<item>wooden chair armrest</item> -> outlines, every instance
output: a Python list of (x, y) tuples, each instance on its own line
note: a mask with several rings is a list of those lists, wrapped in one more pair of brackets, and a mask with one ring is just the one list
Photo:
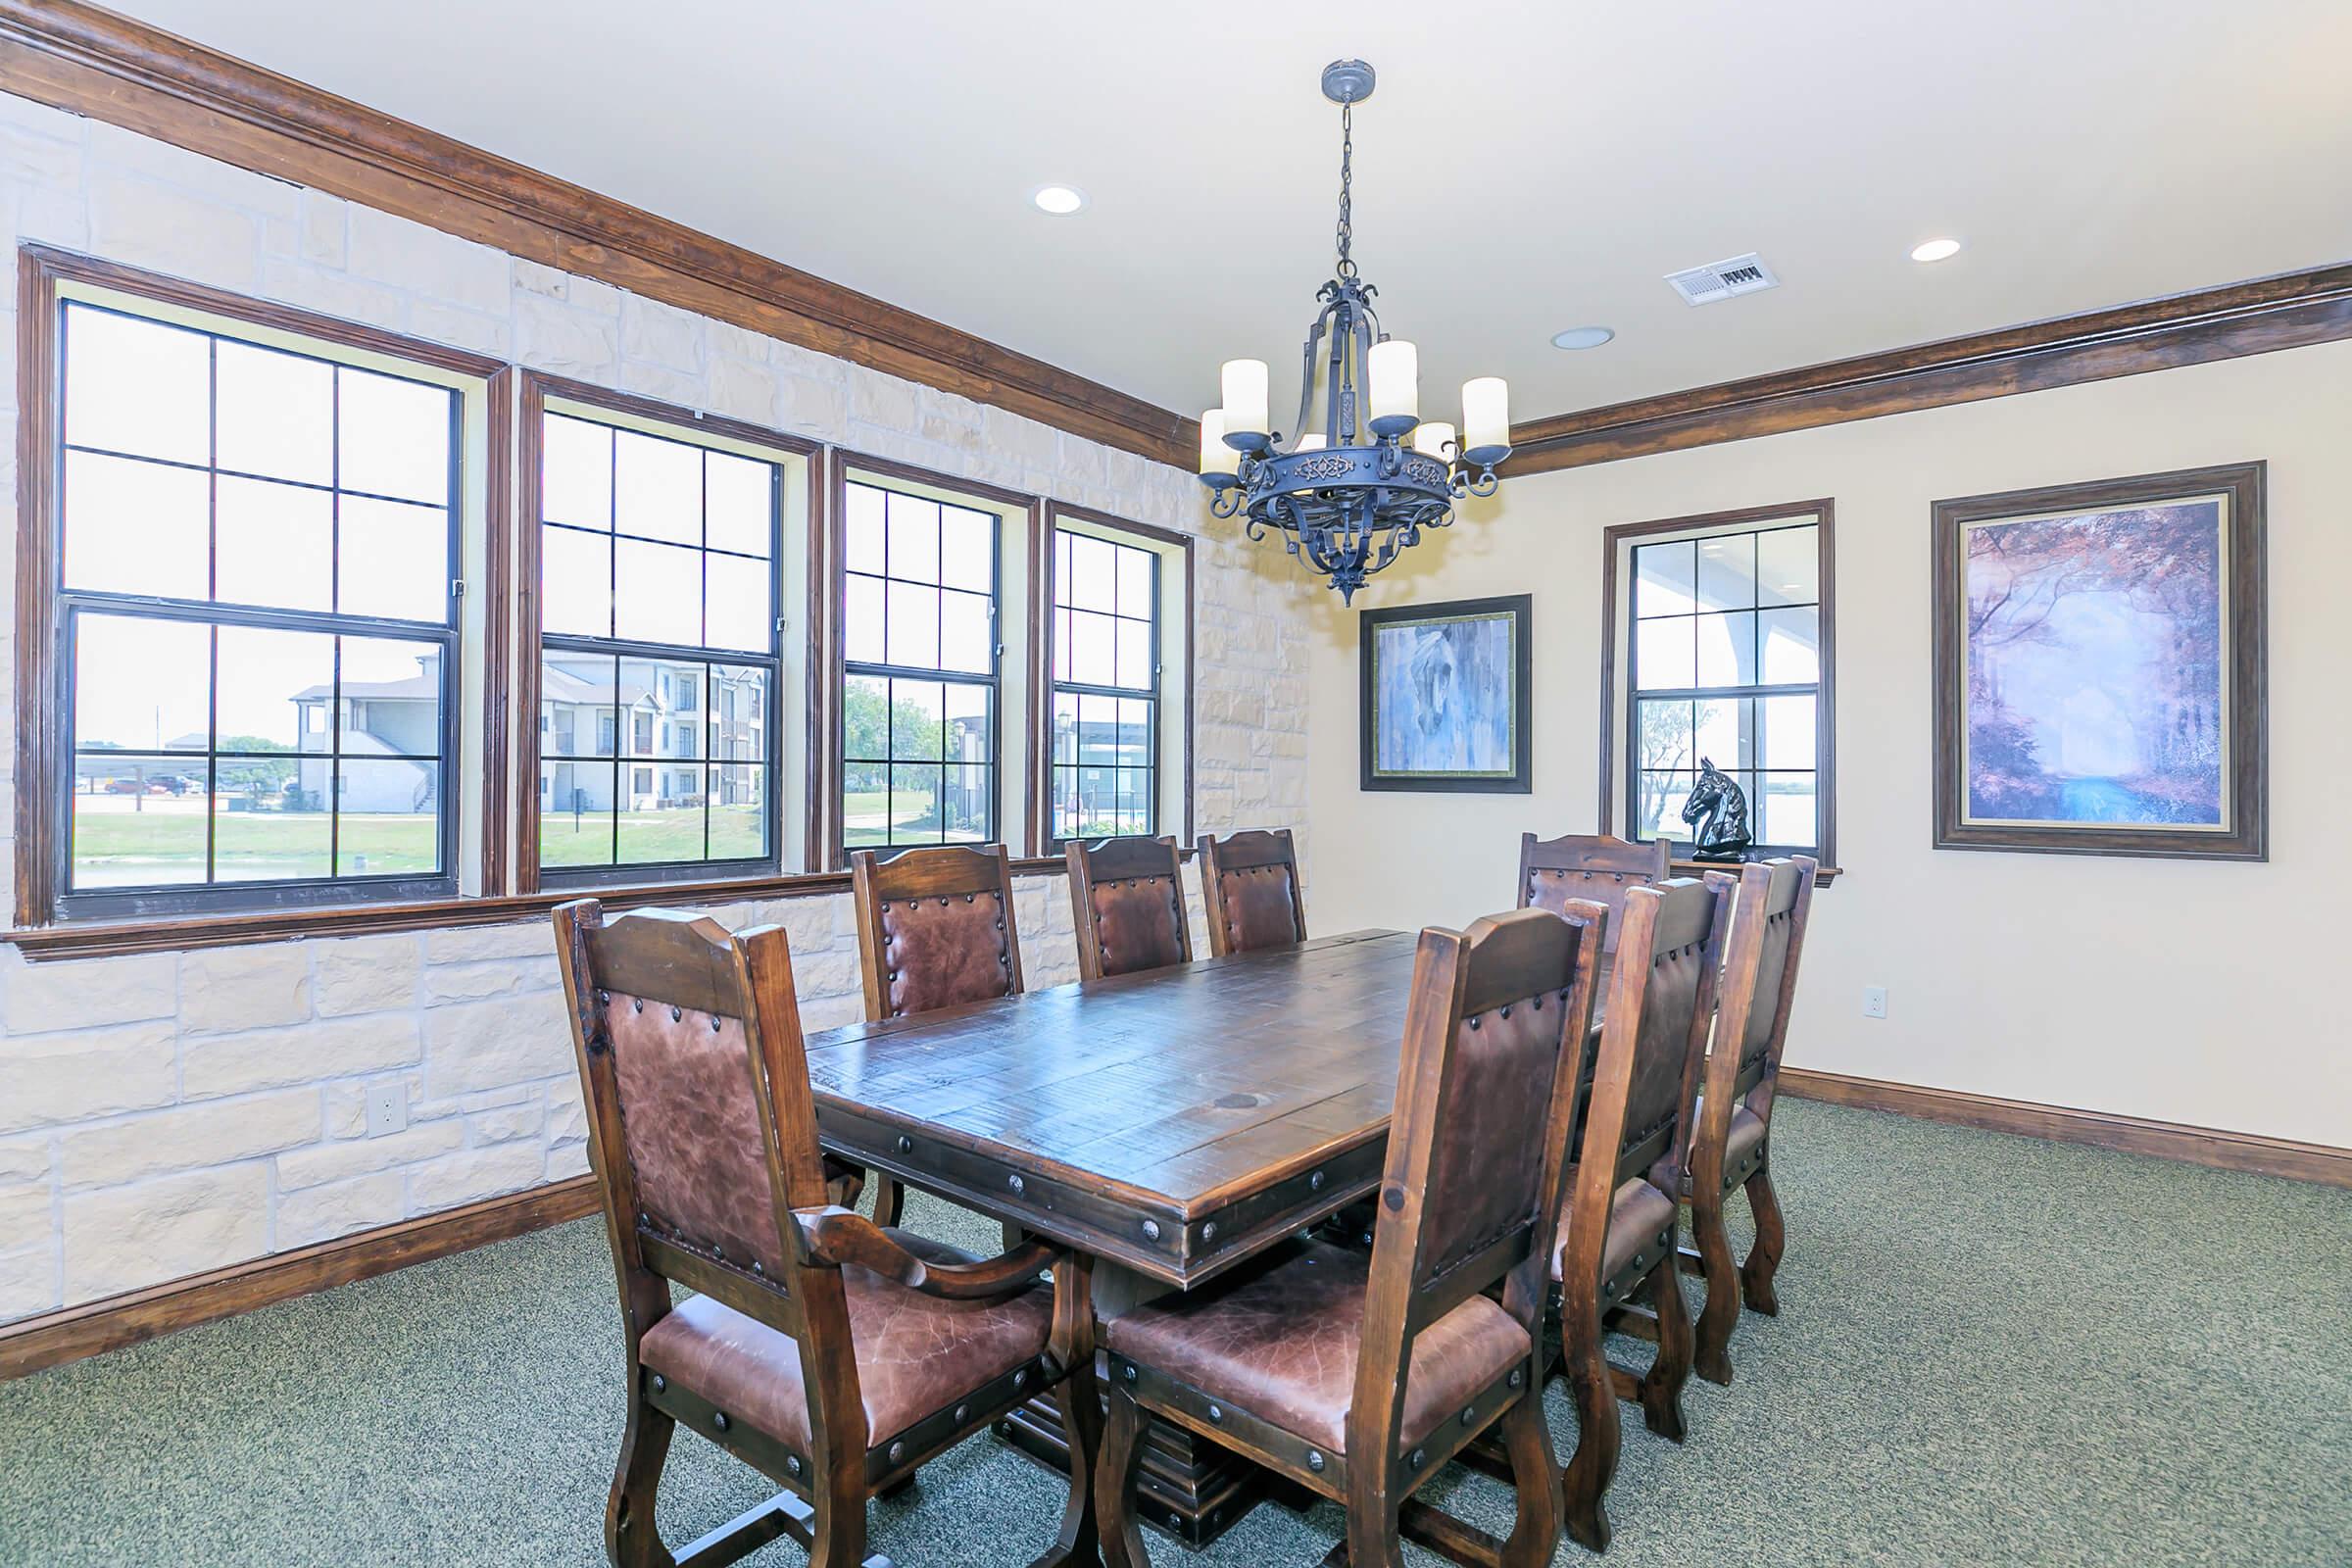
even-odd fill
[(919, 1293), (945, 1299), (991, 1299), (1019, 1293), (1064, 1256), (1064, 1249), (1035, 1239), (993, 1258), (968, 1264), (940, 1264), (921, 1259), (864, 1216), (847, 1208), (830, 1206), (793, 1211), (811, 1256), (818, 1262), (833, 1265), (856, 1264)]

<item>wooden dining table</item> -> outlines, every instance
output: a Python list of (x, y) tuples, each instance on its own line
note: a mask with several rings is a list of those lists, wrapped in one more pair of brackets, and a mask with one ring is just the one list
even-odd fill
[[(1106, 1319), (1152, 1296), (1199, 1287), (1375, 1191), (1383, 1170), (1416, 936), (1367, 931), (813, 1034), (806, 1045), (824, 1149), (1094, 1257), (1097, 1315)], [(1148, 1439), (1141, 1512), (1193, 1546), (1214, 1540), (1280, 1484), (1252, 1462), (1169, 1423)], [(1067, 1464), (1061, 1426), (1051, 1406), (1031, 1406), (1006, 1423), (1005, 1436), (1044, 1463)]]

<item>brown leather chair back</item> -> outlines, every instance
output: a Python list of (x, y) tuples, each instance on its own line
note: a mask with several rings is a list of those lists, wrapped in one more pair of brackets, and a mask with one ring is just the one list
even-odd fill
[(870, 851), (854, 852), (851, 858), (867, 1020), (875, 1021), (1012, 995), (1024, 990), (1008, 858), (1003, 844), (979, 847), (946, 846), (906, 850), (885, 862)]
[[(1614, 1172), (1617, 1182), (1642, 1175), (1671, 1196), (1679, 1194), (1689, 1122), (1711, 1025), (1734, 883), (1729, 876), (1712, 872), (1704, 882), (1687, 878), (1628, 890), (1625, 923), (1612, 971), (1584, 1156)], [(1622, 1121), (1613, 1146), (1603, 1138), (1600, 1083), (1614, 1068), (1625, 1076)]]
[(1090, 980), (1191, 962), (1193, 956), (1180, 874), (1180, 850), (1174, 837), (1127, 837), (1104, 840), (1093, 845), (1073, 840), (1065, 848), (1081, 978)]
[(1204, 904), (1213, 956), (1298, 944), (1306, 938), (1301, 888), (1290, 830), (1245, 830), (1222, 840), (1204, 834), (1198, 840)]
[(1623, 925), (1626, 893), (1633, 887), (1658, 884), (1672, 877), (1669, 840), (1662, 837), (1646, 845), (1606, 835), (1566, 835), (1544, 841), (1531, 832), (1522, 833), (1517, 906), (1546, 908), (1558, 912), (1568, 900), (1586, 900), (1602, 905), (1611, 913), (1605, 950), (1612, 952)]
[[(1718, 1048), (1709, 1057), (1707, 1090), (1714, 1094), (1718, 1075), (1723, 1077), (1723, 1104), (1744, 1097), (1749, 1109), (1768, 1120), (1791, 1009), (1818, 864), (1811, 857), (1793, 857), (1746, 866), (1741, 873), (1729, 940), (1717, 1032)], [(1736, 1042), (1736, 1051), (1722, 1051), (1720, 1042)]]
[[(627, 1302), (632, 1273), (670, 1278), (773, 1321), (794, 1288), (797, 1252), (785, 1238), (790, 1208), (827, 1202), (786, 937), (772, 925), (733, 936), (712, 920), (665, 910), (633, 912), (606, 925), (598, 902), (585, 899), (555, 910), (559, 950), (590, 1119), (592, 1158), (603, 1185), (609, 1226)], [(636, 1311), (631, 1341), (668, 1309), (665, 1288), (657, 1310)]]

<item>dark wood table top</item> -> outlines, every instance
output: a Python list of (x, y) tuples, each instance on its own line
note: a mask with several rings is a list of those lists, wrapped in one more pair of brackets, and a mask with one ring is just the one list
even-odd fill
[(1179, 1287), (1194, 1286), (1374, 1190), (1381, 1175), (1416, 943), (1414, 934), (1368, 931), (878, 1023), (854, 1024), (808, 1038), (808, 1059), (824, 1147), (1037, 1233)]

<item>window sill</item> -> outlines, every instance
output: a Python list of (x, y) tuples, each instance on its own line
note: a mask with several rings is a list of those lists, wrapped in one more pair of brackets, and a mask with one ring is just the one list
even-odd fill
[[(392, 904), (290, 908), (212, 913), (170, 919), (88, 919), (0, 932), (0, 942), (15, 946), (32, 962), (170, 952), (278, 941), (449, 929), (514, 923), (543, 915), (562, 904), (592, 896), (619, 907), (704, 906), (831, 895), (850, 891), (851, 874), (844, 870), (692, 883), (676, 882), (602, 888), (552, 889), (526, 895), (438, 899)], [(1056, 857), (1013, 860), (1015, 875), (1057, 874), (1067, 869), (1065, 860)]]
[[(1703, 861), (1678, 858), (1671, 861), (1671, 868), (1677, 876), (1698, 877), (1712, 871), (1720, 871), (1736, 875), (1741, 865), (1752, 862), (1727, 861)], [(1822, 865), (1816, 871), (1816, 887), (1826, 887), (1842, 874), (1842, 868)]]

